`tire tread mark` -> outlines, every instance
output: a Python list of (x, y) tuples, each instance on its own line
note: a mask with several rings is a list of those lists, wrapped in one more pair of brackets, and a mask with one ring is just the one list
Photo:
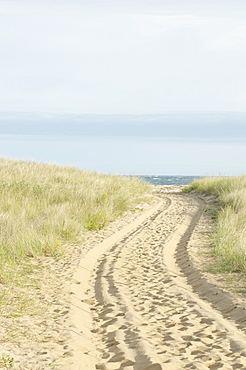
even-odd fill
[(218, 310), (225, 318), (232, 320), (246, 333), (246, 308), (238, 304), (235, 305), (235, 301), (229, 293), (211, 283), (205, 278), (200, 270), (195, 267), (189, 254), (187, 247), (192, 234), (204, 211), (206, 204), (206, 198), (198, 195), (197, 199), (200, 204), (200, 208), (195, 215), (191, 224), (181, 239), (177, 247), (176, 262), (181, 271), (186, 277), (188, 283), (198, 295), (201, 299), (210, 303), (214, 309)]
[[(112, 272), (114, 267), (114, 262), (108, 262), (105, 254), (98, 267), (94, 287), (96, 299), (99, 305), (106, 306), (108, 305), (107, 298), (103, 293), (104, 289), (103, 288), (102, 277), (107, 280), (109, 295), (114, 296), (122, 303), (122, 298), (116, 286), (115, 285)], [(142, 369), (143, 370), (155, 365), (159, 369), (161, 369), (160, 365), (153, 363), (146, 353), (142, 352), (141, 347), (143, 347), (141, 335), (140, 331), (135, 326), (133, 331), (132, 329), (130, 319), (131, 314), (128, 310), (127, 306), (121, 303), (120, 307), (113, 307), (121, 313), (119, 314), (125, 316), (127, 312), (127, 318), (124, 319), (124, 325), (128, 325), (127, 335), (136, 345), (134, 350), (135, 354), (135, 360), (132, 368), (136, 370)], [(158, 194), (158, 197), (162, 198), (165, 203), (163, 205), (156, 213), (148, 218), (144, 223), (127, 235), (119, 242), (114, 245), (107, 253), (108, 254), (114, 253), (118, 249), (119, 249), (127, 242), (128, 242), (138, 234), (156, 219), (160, 215), (171, 206), (172, 202), (166, 195)], [(113, 335), (110, 335), (110, 337), (106, 338), (106, 343), (108, 340), (115, 341), (115, 345), (111, 347), (111, 351), (115, 355), (112, 357), (122, 356), (122, 350), (117, 339), (117, 332)], [(102, 364), (98, 364), (98, 369)], [(125, 344), (128, 338), (126, 338)]]

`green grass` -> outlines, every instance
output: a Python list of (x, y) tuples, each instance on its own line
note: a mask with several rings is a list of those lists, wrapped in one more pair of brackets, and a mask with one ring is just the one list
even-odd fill
[(14, 359), (12, 358), (1, 356), (0, 359), (0, 368), (8, 369), (13, 367), (14, 361)]
[(214, 253), (220, 260), (220, 266), (224, 271), (239, 272), (246, 273), (246, 176), (239, 176), (235, 177), (229, 177), (207, 178), (195, 181), (191, 185), (186, 187), (185, 191), (189, 191), (194, 190), (209, 194), (213, 194), (217, 196), (218, 202), (217, 210), (215, 218), (216, 227), (213, 237)]
[(61, 256), (69, 243), (83, 241), (83, 235), (90, 230), (100, 230), (128, 210), (133, 208), (150, 193), (152, 187), (136, 178), (129, 178), (121, 176), (107, 175), (84, 171), (71, 167), (5, 159), (0, 159), (0, 283), (7, 283), (12, 270), (16, 269), (25, 259), (37, 256)]

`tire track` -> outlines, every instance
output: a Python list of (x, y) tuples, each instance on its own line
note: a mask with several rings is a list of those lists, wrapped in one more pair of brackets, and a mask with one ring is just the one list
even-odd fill
[(150, 370), (171, 369), (241, 369), (246, 368), (246, 336), (231, 322), (227, 320), (194, 292), (191, 283), (197, 291), (202, 284), (197, 284), (199, 277), (189, 258), (187, 247), (190, 238), (204, 209), (205, 203), (196, 197), (178, 194), (165, 194), (163, 198), (163, 206), (161, 210), (132, 233), (111, 248), (100, 260), (94, 274), (94, 296), (96, 303), (93, 308), (94, 322), (93, 332), (98, 340), (100, 362), (96, 365), (97, 369), (109, 370), (118, 369)]
[[(192, 233), (196, 225), (193, 223), (186, 233), (181, 239), (177, 246), (176, 263), (180, 270), (186, 278), (187, 282), (202, 300), (204, 300), (208, 302), (226, 318), (233, 321), (237, 326), (237, 328), (241, 330), (246, 334), (246, 308), (237, 303), (229, 293), (207, 281), (203, 276), (200, 270), (195, 267), (189, 256), (189, 241)], [(205, 196), (204, 198), (198, 197), (196, 202), (204, 203)], [(202, 212), (199, 212), (197, 217), (201, 217)]]
[[(95, 283), (95, 297), (100, 308), (98, 312), (98, 316), (96, 320), (102, 321), (101, 330), (94, 329), (94, 333), (98, 331), (104, 334), (104, 342), (109, 351), (105, 351), (102, 357), (104, 359), (110, 357), (107, 366), (103, 363), (97, 365), (96, 369), (110, 369), (123, 368), (131, 366), (135, 368), (146, 368), (152, 364), (151, 358), (146, 354), (151, 352), (148, 342), (144, 340), (141, 332), (135, 324), (135, 320), (141, 320), (133, 310), (129, 309), (129, 303), (124, 301), (121, 290), (121, 286), (126, 284), (119, 282), (116, 285), (114, 280), (115, 264), (115, 259), (121, 258), (121, 251), (125, 244), (133, 240), (151, 224), (167, 209), (171, 206), (171, 199), (165, 197), (162, 208), (136, 230), (111, 249), (107, 255), (103, 258), (98, 267)], [(111, 352), (114, 355), (110, 356)]]

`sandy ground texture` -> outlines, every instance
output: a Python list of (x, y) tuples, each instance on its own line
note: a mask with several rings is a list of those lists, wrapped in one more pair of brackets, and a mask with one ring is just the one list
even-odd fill
[[(65, 256), (55, 258), (47, 257), (32, 259), (33, 271), (30, 271), (30, 266), (25, 267), (27, 271), (28, 280), (24, 287), (20, 287), (16, 284), (6, 288), (0, 281), (0, 294), (5, 301), (4, 308), (0, 308), (0, 369), (39, 370), (54, 368), (59, 370), (64, 368), (64, 364), (73, 354), (70, 346), (74, 320), (70, 320), (72, 308), (73, 287), (79, 283), (74, 277), (75, 273), (82, 258), (87, 255), (90, 250), (131, 223), (152, 206), (146, 203), (141, 203), (132, 211), (126, 212), (122, 218), (113, 222), (106, 228), (98, 232), (92, 231), (85, 234), (83, 244), (70, 245)], [(23, 272), (23, 267), (15, 269), (17, 276), (20, 268)]]
[[(209, 236), (213, 228), (210, 211), (213, 206), (214, 197), (201, 197), (198, 193), (182, 194), (179, 187), (170, 187), (158, 186), (156, 190), (160, 198), (153, 206), (142, 205), (143, 211), (130, 213), (102, 232), (90, 234), (85, 242), (82, 251), (80, 246), (75, 246), (66, 259), (46, 261), (46, 278), (40, 288), (40, 299), (45, 307), (45, 312), (40, 320), (29, 315), (18, 317), (7, 315), (3, 319), (2, 325), (4, 333), (1, 337), (0, 353), (7, 361), (0, 368), (10, 368), (9, 358), (14, 357), (13, 369), (47, 369), (51, 368), (69, 370), (101, 369), (105, 370), (128, 369), (140, 370), (199, 369), (246, 369), (246, 319), (245, 280), (240, 281), (240, 294), (236, 294), (237, 281), (230, 282), (220, 275), (215, 276), (203, 271), (209, 261), (207, 250), (211, 248)], [(6, 340), (12, 324), (16, 329), (16, 339)], [(47, 273), (50, 278), (47, 284)]]

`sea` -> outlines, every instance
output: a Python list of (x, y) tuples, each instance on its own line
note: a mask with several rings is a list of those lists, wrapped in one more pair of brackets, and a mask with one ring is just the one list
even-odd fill
[(179, 175), (175, 176), (157, 175), (153, 176), (149, 175), (144, 175), (146, 176), (137, 176), (143, 179), (145, 181), (153, 185), (188, 185), (193, 181), (200, 178), (201, 177), (195, 176), (183, 176)]

